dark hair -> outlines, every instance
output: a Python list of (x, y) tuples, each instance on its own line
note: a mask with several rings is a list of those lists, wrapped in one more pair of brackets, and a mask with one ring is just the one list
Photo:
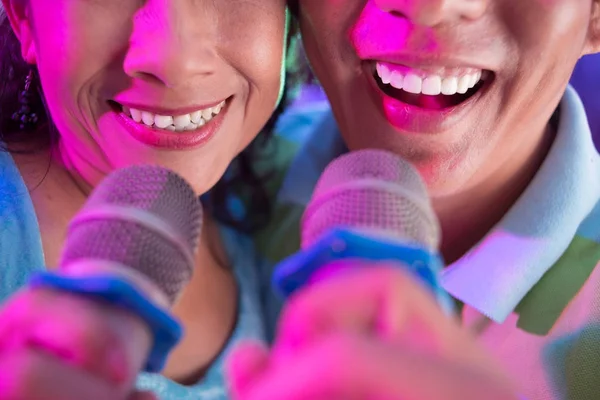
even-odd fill
[[(288, 87), (298, 80), (289, 79), (282, 101), (261, 132), (251, 144), (233, 160), (228, 173), (213, 187), (208, 196), (203, 197), (206, 206), (218, 221), (246, 233), (259, 229), (268, 222), (271, 211), (271, 200), (265, 187), (271, 175), (268, 170), (259, 174), (255, 167), (256, 158), (270, 157), (270, 153), (264, 150), (272, 135), (278, 118), (286, 106)], [(43, 94), (34, 97), (31, 107), (39, 119), (36, 130), (23, 132), (16, 121), (12, 117), (19, 107), (18, 100), (28, 74), (33, 68), (22, 59), (20, 45), (0, 5), (0, 139), (1, 151), (20, 152), (32, 152), (40, 150), (40, 142), (44, 149), (56, 143), (57, 135), (43, 102)], [(244, 198), (246, 212), (242, 215), (231, 208), (229, 199), (233, 196)], [(292, 27), (287, 46), (292, 47), (296, 27)], [(39, 82), (34, 72), (34, 85), (39, 88)]]

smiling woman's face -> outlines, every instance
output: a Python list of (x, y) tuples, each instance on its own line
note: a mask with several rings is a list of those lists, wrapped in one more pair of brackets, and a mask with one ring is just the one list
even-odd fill
[(427, 181), (433, 195), (452, 194), (478, 173), (484, 177), (522, 149), (532, 148), (544, 130), (563, 93), (575, 64), (582, 54), (593, 49), (595, 40), (588, 37), (590, 22), (598, 13), (597, 2), (590, 0), (299, 0), (300, 21), (306, 51), (316, 74), (328, 95), (345, 140), (351, 149), (374, 147), (391, 150), (415, 163)]
[(285, 0), (76, 0), (2, 0), (20, 41), (25, 59), (38, 68), (43, 90), (54, 122), (60, 132), (60, 148), (70, 164), (84, 175), (101, 177), (115, 168), (137, 163), (157, 163), (176, 171), (193, 183), (198, 192), (205, 192), (219, 179), (230, 162), (259, 132), (273, 112), (279, 93), (285, 22)]

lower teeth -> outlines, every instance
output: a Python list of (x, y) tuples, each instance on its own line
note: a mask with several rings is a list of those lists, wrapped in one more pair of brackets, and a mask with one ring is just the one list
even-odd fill
[[(179, 128), (174, 126), (175, 125), (171, 125), (163, 129), (170, 131), (175, 132), (177, 132), (192, 131), (197, 129), (200, 127), (204, 126), (206, 122), (200, 122), (202, 123), (195, 124), (191, 124), (183, 128)], [(153, 127), (157, 127), (155, 126), (153, 125)]]

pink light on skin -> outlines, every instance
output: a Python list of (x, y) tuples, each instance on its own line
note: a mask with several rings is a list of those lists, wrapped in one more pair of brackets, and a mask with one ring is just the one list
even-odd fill
[[(3, 336), (2, 353), (7, 354), (26, 348), (54, 357), (74, 366), (85, 369), (106, 379), (115, 384), (123, 384), (126, 376), (126, 360), (124, 352), (115, 350), (105, 354), (105, 358), (101, 360), (93, 358), (92, 352), (84, 346), (73, 346), (73, 327), (64, 325), (62, 320), (45, 319), (28, 328), (22, 320), (28, 313), (28, 304), (23, 302), (13, 307), (8, 315), (3, 316), (4, 322), (16, 323), (21, 329), (13, 329)], [(113, 349), (118, 348), (116, 342)]]
[(269, 367), (270, 361), (270, 355), (269, 350), (263, 343), (252, 341), (246, 341), (236, 348), (226, 362), (225, 368), (229, 383), (229, 386), (234, 399), (242, 398), (243, 394)]
[[(331, 398), (331, 391), (336, 386), (355, 387), (351, 381), (355, 372), (361, 369), (347, 368), (350, 362), (361, 363), (361, 346), (356, 347), (356, 354), (348, 351), (348, 337), (355, 337), (384, 344), (394, 351), (437, 357), (443, 356), (449, 351), (443, 335), (432, 332), (431, 321), (421, 312), (398, 307), (399, 303), (420, 302), (421, 298), (412, 290), (402, 290), (419, 283), (410, 279), (395, 284), (388, 274), (380, 274), (386, 267), (386, 263), (355, 262), (349, 261), (330, 265), (329, 273), (346, 269), (379, 268), (379, 274), (361, 274), (317, 283), (310, 296), (305, 292), (290, 303), (280, 322), (277, 339), (271, 350), (256, 342), (242, 342), (227, 360), (226, 373), (234, 399), (263, 398), (256, 395), (270, 393), (274, 387), (280, 393), (287, 391), (295, 394), (297, 398)], [(298, 380), (302, 381), (318, 370), (315, 382), (320, 388), (297, 385)], [(370, 380), (368, 386), (371, 393), (386, 393), (385, 388)], [(333, 305), (331, 311), (321, 312), (323, 303)], [(356, 299), (350, 307), (347, 300), (352, 297)], [(338, 385), (327, 386), (334, 379)], [(393, 270), (398, 271), (397, 266), (390, 266)], [(289, 373), (291, 365), (294, 371)]]
[[(133, 358), (130, 350), (125, 345), (133, 329), (137, 329), (142, 323), (124, 311), (114, 310), (104, 305), (82, 300), (76, 297), (62, 295), (56, 292), (36, 290), (37, 298), (30, 295), (34, 292), (25, 291), (11, 300), (0, 320), (0, 353), (5, 355), (14, 354), (23, 354), (26, 350), (45, 355), (107, 381), (114, 385), (124, 388), (131, 384), (131, 379), (135, 379), (137, 366), (130, 362)], [(150, 342), (150, 336), (146, 335), (139, 341), (145, 345)], [(53, 307), (64, 312), (58, 314)], [(100, 320), (102, 325), (97, 325)]]
[[(59, 134), (58, 168), (67, 170), (80, 186), (93, 187), (114, 169), (136, 164), (157, 164), (176, 171), (192, 184), (199, 194), (209, 191), (220, 178), (229, 164), (255, 137), (271, 116), (279, 93), (282, 56), (285, 0), (253, 3), (220, 2), (218, 7), (207, 8), (199, 2), (176, 2), (164, 1), (124, 2), (117, 0), (90, 2), (29, 0), (31, 13), (22, 14), (23, 21), (34, 20), (32, 35), (20, 35), (26, 60), (37, 67), (50, 114)], [(149, 115), (143, 124), (129, 113), (133, 107), (138, 112), (160, 117), (161, 124), (153, 124)], [(214, 115), (197, 116), (211, 108)], [(182, 121), (188, 114), (191, 121), (186, 125)], [(218, 112), (213, 110), (223, 103)]]
[[(367, 58), (370, 54), (392, 54), (404, 53), (408, 47), (414, 48), (417, 47), (424, 53), (434, 53), (439, 50), (439, 46), (433, 35), (430, 28), (422, 27), (418, 27), (407, 18), (393, 13), (385, 12), (370, 0), (363, 9), (356, 23), (350, 33), (350, 40), (358, 56), (363, 59)], [(415, 29), (427, 29), (430, 33), (423, 35), (413, 35)], [(412, 37), (420, 37), (419, 43), (411, 43), (408, 39)], [(372, 29), (375, 25), (378, 29)], [(425, 41), (422, 37), (426, 37)]]
[(367, 90), (374, 102), (379, 104), (387, 120), (398, 132), (416, 134), (437, 134), (446, 131), (471, 113), (486, 90), (479, 90), (467, 98), (462, 98), (458, 101), (451, 97), (418, 95), (418, 105), (402, 101), (395, 97), (385, 93), (378, 86), (376, 79), (370, 77), (375, 74), (376, 63), (387, 64), (388, 68), (406, 73), (410, 71), (421, 76), (431, 73), (446, 75), (464, 75), (470, 72), (482, 69), (479, 65), (471, 65), (453, 57), (454, 50), (444, 45), (442, 40), (437, 38), (434, 28), (417, 24), (407, 16), (384, 10), (373, 1), (369, 1), (365, 5), (349, 35), (352, 46), (362, 65), (363, 74), (366, 78)]
[[(393, 310), (387, 308), (382, 296), (381, 307), (382, 309), (378, 317), (373, 323), (371, 332), (367, 333), (386, 340), (389, 340), (400, 343), (409, 344), (413, 350), (417, 349), (426, 353), (438, 354), (440, 344), (429, 334), (425, 326), (414, 316), (393, 316)], [(408, 267), (403, 266), (401, 262), (383, 261), (368, 261), (356, 259), (348, 259), (334, 262), (318, 270), (309, 280), (309, 284), (314, 285), (332, 278), (338, 277), (342, 274), (350, 274), (360, 269), (379, 268), (388, 267), (395, 270), (400, 270), (409, 271)], [(301, 344), (307, 338), (303, 338), (301, 327), (296, 330), (291, 332), (299, 332), (299, 336), (296, 340), (291, 342), (293, 346)], [(294, 351), (300, 349), (279, 349), (279, 355)], [(399, 318), (403, 320), (403, 326), (399, 332), (396, 324)], [(423, 284), (415, 279), (413, 284), (421, 286)]]

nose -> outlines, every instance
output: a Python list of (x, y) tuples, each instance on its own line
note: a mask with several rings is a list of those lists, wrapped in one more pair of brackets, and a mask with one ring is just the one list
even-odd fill
[(428, 26), (432, 27), (447, 22), (459, 20), (475, 20), (481, 17), (485, 12), (488, 6), (489, 0), (373, 0), (376, 5), (382, 10), (386, 12), (400, 14), (405, 16), (418, 25)]
[(134, 16), (133, 27), (128, 50), (124, 62), (124, 70), (131, 77), (160, 83), (171, 88), (190, 86), (195, 79), (214, 73), (218, 59), (215, 43), (215, 23), (210, 23), (208, 14), (189, 9), (194, 2), (165, 0), (147, 0)]

